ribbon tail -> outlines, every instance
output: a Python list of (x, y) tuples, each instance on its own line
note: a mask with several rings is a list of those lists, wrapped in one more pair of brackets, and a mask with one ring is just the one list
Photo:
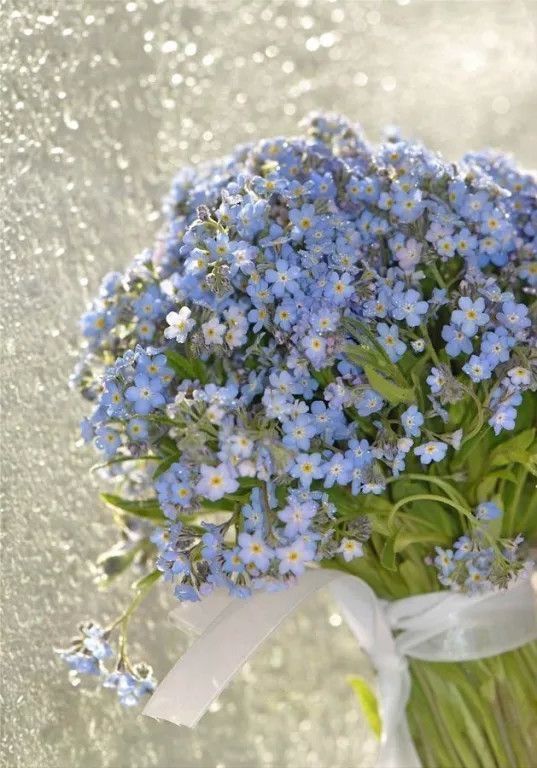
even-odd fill
[(212, 703), (255, 651), (296, 607), (304, 600), (335, 579), (334, 573), (323, 570), (312, 570), (306, 572), (292, 588), (272, 593), (260, 592), (245, 600), (235, 600), (227, 606), (192, 645), (161, 682), (143, 711), (145, 715), (170, 721), (178, 725), (194, 727)]

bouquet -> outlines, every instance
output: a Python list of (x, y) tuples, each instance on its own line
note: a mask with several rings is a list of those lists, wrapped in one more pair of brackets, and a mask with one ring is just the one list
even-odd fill
[[(127, 629), (134, 610), (158, 581), (168, 582), (179, 602), (204, 602), (223, 590), (236, 600), (254, 600), (259, 593), (294, 589), (311, 571), (328, 568), (360, 578), (384, 601), (445, 592), (471, 606), (475, 596), (502, 595), (529, 577), (537, 523), (535, 294), (537, 285), (537, 182), (501, 153), (471, 153), (456, 164), (392, 132), (380, 146), (369, 143), (358, 128), (337, 115), (312, 115), (299, 138), (278, 138), (240, 147), (222, 161), (180, 171), (166, 201), (167, 223), (154, 248), (137, 256), (125, 272), (109, 273), (81, 322), (85, 345), (72, 382), (94, 406), (82, 423), (82, 436), (101, 453), (100, 471), (108, 485), (101, 498), (112, 509), (119, 540), (98, 559), (100, 584), (106, 585), (131, 568), (137, 573), (131, 601), (120, 616), (106, 624), (84, 621), (70, 647), (59, 651), (74, 677), (93, 675), (126, 705), (135, 705), (156, 687), (151, 667), (127, 657)], [(445, 663), (410, 661), (411, 691), (407, 711), (411, 734), (426, 766), (530, 766), (537, 732), (537, 647), (531, 643), (483, 660)], [(379, 720), (373, 695), (356, 683), (373, 724)]]

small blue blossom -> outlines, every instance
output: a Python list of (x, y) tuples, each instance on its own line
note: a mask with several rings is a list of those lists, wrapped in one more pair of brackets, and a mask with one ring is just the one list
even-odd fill
[(359, 415), (365, 417), (377, 412), (382, 408), (384, 403), (383, 400), (379, 394), (373, 390), (369, 389), (362, 393), (357, 403), (357, 410)]
[(121, 436), (117, 431), (111, 428), (103, 426), (99, 426), (95, 432), (95, 443), (96, 447), (103, 451), (109, 458), (116, 454), (118, 448), (121, 444)]
[(503, 515), (502, 511), (495, 503), (491, 502), (481, 502), (475, 509), (474, 513), (476, 518), (480, 520), (489, 521), (498, 519)]
[(137, 414), (143, 415), (147, 415), (156, 409), (165, 405), (165, 400), (162, 391), (162, 382), (156, 378), (151, 378), (145, 374), (137, 374), (134, 380), (134, 384), (126, 390), (126, 399), (133, 404), (134, 409)]
[(471, 354), (474, 349), (470, 340), (463, 330), (453, 325), (445, 325), (442, 330), (442, 338), (447, 342), (446, 347), (446, 351), (450, 357), (455, 357), (462, 353), (467, 354)]
[(385, 350), (392, 361), (393, 362), (397, 362), (404, 353), (406, 349), (406, 345), (403, 341), (399, 339), (399, 328), (395, 325), (388, 326), (386, 323), (379, 323), (377, 326), (377, 330), (380, 343)]
[(291, 469), (291, 475), (299, 480), (302, 487), (309, 488), (313, 480), (322, 478), (326, 472), (322, 464), (322, 459), (320, 453), (309, 454), (303, 453), (296, 456), (294, 465)]
[(491, 377), (492, 373), (490, 366), (487, 359), (473, 354), (468, 361), (463, 367), (462, 370), (471, 378), (474, 383), (478, 383)]
[(452, 323), (459, 327), (464, 334), (469, 337), (473, 337), (476, 333), (479, 327), (489, 322), (489, 315), (484, 311), (485, 305), (484, 299), (481, 297), (474, 301), (465, 296), (460, 298), (458, 302), (458, 309), (453, 311), (451, 317)]
[(523, 330), (527, 328), (531, 325), (531, 321), (528, 315), (528, 309), (526, 305), (512, 301), (507, 301), (502, 304), (502, 311), (498, 313), (498, 319), (507, 330), (515, 333)]
[(405, 434), (409, 437), (418, 437), (422, 430), (420, 429), (424, 422), (424, 418), (418, 409), (416, 405), (411, 405), (401, 416), (401, 422), (405, 431)]
[(412, 289), (393, 295), (393, 303), (392, 316), (398, 320), (404, 320), (409, 327), (415, 327), (420, 325), (428, 309), (428, 303), (422, 299), (418, 291)]
[(270, 561), (274, 555), (273, 551), (263, 540), (258, 534), (241, 533), (238, 539), (240, 557), (245, 565), (252, 564), (262, 572), (268, 569)]

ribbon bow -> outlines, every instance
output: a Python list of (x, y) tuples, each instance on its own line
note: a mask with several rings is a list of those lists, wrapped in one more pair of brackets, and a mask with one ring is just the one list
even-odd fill
[(446, 592), (436, 592), (389, 602), (380, 600), (366, 583), (357, 577), (329, 570), (313, 569), (308, 571), (290, 588), (275, 592), (260, 592), (247, 599), (231, 598), (224, 590), (216, 591), (199, 603), (182, 604), (170, 615), (176, 625), (199, 636), (165, 677), (144, 709), (143, 714), (193, 728), (215, 699), (260, 645), (300, 603), (322, 588), (329, 585), (353, 634), (376, 668), (378, 679), (378, 695), (382, 729), (376, 768), (420, 768), (420, 761), (409, 733), (405, 710), (410, 691), (410, 678), (406, 657), (432, 661), (463, 661), (487, 657), (511, 650), (537, 638), (537, 607), (530, 580), (521, 580), (509, 589), (472, 596)]

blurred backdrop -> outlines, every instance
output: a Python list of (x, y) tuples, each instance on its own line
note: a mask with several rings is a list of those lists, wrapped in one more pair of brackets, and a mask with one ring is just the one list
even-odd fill
[[(105, 271), (123, 266), (132, 255), (151, 243), (159, 224), (161, 198), (178, 166), (227, 152), (235, 143), (278, 133), (294, 133), (301, 118), (311, 109), (337, 110), (360, 122), (370, 137), (379, 138), (383, 124), (395, 124), (454, 159), (466, 149), (492, 145), (514, 152), (525, 166), (535, 166), (537, 4), (530, 2), (299, 0), (3, 0), (1, 13), (3, 179), (0, 185), (5, 223), (3, 235), (2, 364), (3, 413), (2, 470), (4, 497), (2, 556), (2, 766), (29, 768), (238, 768), (274, 767), (348, 768), (373, 764), (375, 746), (345, 679), (350, 673), (372, 674), (332, 603), (324, 596), (287, 622), (232, 685), (194, 733), (148, 720), (133, 711), (121, 711), (112, 694), (73, 690), (51, 648), (68, 640), (79, 617), (101, 618), (109, 598), (93, 591), (91, 563), (109, 541), (108, 513), (98, 504), (96, 486), (88, 471), (95, 457), (75, 444), (82, 405), (66, 384), (78, 342), (77, 319)], [(142, 612), (132, 631), (162, 676), (187, 643), (166, 621), (169, 600), (163, 590), (159, 601)]]

